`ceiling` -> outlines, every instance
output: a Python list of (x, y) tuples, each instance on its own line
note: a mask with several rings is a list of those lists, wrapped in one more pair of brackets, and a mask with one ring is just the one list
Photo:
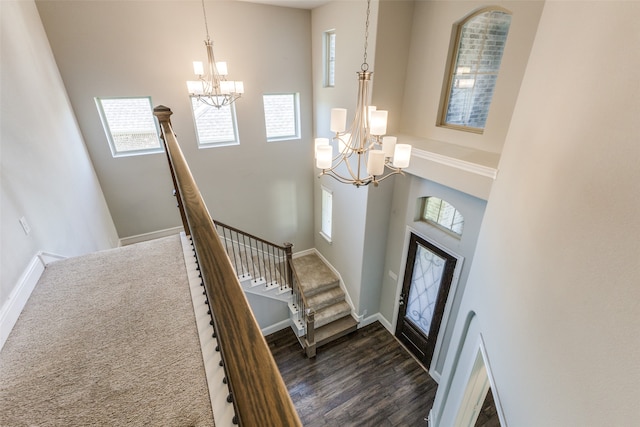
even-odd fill
[(329, 2), (331, 0), (239, 0), (244, 1), (255, 3), (267, 4), (270, 5), (287, 7), (305, 9), (312, 9), (319, 6), (323, 5)]

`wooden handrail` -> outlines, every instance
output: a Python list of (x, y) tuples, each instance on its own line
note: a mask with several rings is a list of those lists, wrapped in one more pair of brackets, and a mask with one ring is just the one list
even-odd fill
[(179, 198), (186, 232), (190, 232), (206, 292), (228, 382), (236, 413), (237, 422), (241, 426), (298, 426), (302, 425), (271, 353), (259, 327), (215, 229), (215, 226), (179, 146), (170, 122), (171, 111), (168, 107), (158, 106), (153, 111), (158, 120), (176, 187), (176, 194)]
[(241, 234), (243, 234), (257, 241), (259, 241), (271, 246), (273, 246), (286, 251), (287, 246), (291, 246), (291, 243), (285, 243), (281, 245), (276, 244), (269, 241), (256, 236), (252, 234), (221, 222), (214, 219), (214, 223), (217, 225)]

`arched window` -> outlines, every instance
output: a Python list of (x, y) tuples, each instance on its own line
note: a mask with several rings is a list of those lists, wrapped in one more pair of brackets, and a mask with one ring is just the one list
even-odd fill
[(421, 203), (421, 211), (420, 220), (433, 224), (452, 232), (458, 236), (462, 235), (464, 224), (464, 218), (460, 212), (451, 205), (448, 202), (436, 197), (425, 197), (420, 199)]
[(452, 60), (447, 73), (443, 104), (438, 125), (455, 128), (480, 133), (484, 130), (494, 90), (511, 21), (511, 14), (503, 8), (492, 7), (475, 12), (463, 20), (457, 25)]

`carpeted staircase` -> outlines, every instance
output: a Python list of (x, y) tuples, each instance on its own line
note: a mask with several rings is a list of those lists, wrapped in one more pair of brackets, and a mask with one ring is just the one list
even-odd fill
[[(234, 228), (218, 223), (220, 236), (233, 266), (245, 292), (288, 303), (293, 328), (300, 340), (304, 344), (305, 324), (285, 275), (286, 255), (280, 247), (246, 234)], [(315, 336), (316, 348), (356, 330), (358, 322), (351, 314), (351, 307), (340, 284), (340, 279), (328, 265), (315, 252), (294, 258), (292, 260), (303, 293), (309, 308), (315, 312)]]
[(340, 285), (339, 278), (323, 261), (317, 254), (313, 253), (300, 257), (294, 258), (293, 263), (299, 278), (301, 287), (310, 308), (315, 311), (315, 339), (318, 347), (356, 330), (358, 323), (351, 314), (351, 307), (345, 298), (345, 294)]

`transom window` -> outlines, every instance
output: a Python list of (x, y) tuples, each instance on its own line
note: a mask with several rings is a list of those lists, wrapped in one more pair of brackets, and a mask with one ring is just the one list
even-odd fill
[(335, 60), (336, 38), (335, 30), (331, 30), (324, 33), (323, 48), (324, 53), (323, 57), (324, 67), (324, 87), (335, 87)]
[(299, 106), (299, 97), (297, 93), (286, 93), (284, 94), (267, 94), (263, 95), (264, 110), (267, 141), (274, 141), (296, 139), (300, 139)]
[(431, 223), (454, 233), (458, 236), (462, 235), (464, 224), (464, 217), (450, 204), (448, 202), (436, 197), (426, 197), (421, 199), (422, 204), (421, 215), (421, 220)]
[(198, 144), (199, 148), (206, 148), (235, 145), (239, 145), (237, 124), (234, 104), (227, 105), (220, 108), (206, 104), (198, 100), (197, 97), (191, 97), (191, 101), (197, 136)]
[(152, 110), (151, 97), (134, 97), (100, 98), (96, 97), (95, 101), (113, 156), (115, 157), (164, 152), (158, 136), (158, 128)]
[(447, 79), (446, 95), (440, 117), (439, 125), (480, 133), (484, 130), (504, 50), (511, 21), (511, 14), (502, 9), (494, 8), (478, 11), (461, 22), (457, 28), (455, 47), (453, 54), (453, 62), (450, 66)]

